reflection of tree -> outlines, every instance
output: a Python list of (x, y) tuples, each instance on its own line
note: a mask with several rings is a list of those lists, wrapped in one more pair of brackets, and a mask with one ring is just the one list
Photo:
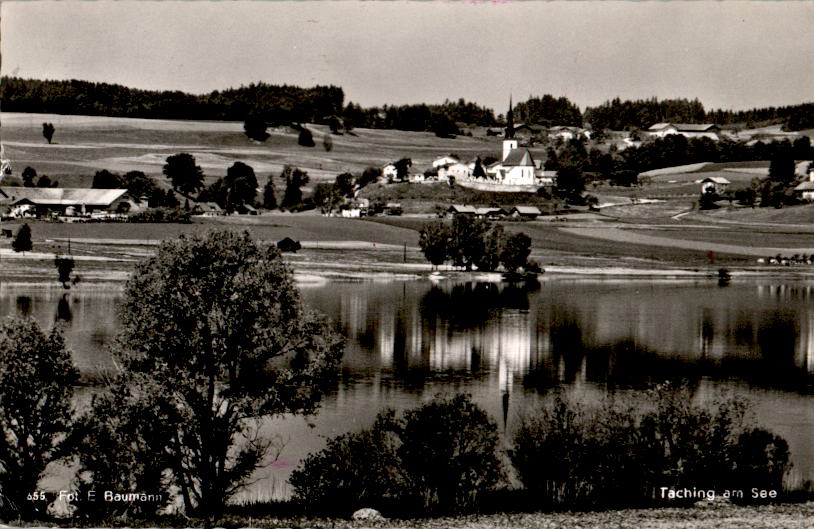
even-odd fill
[(434, 285), (420, 301), (420, 310), (424, 319), (431, 322), (437, 318), (448, 322), (451, 328), (455, 330), (469, 329), (480, 326), (496, 318), (502, 309), (529, 310), (529, 289), (523, 284), (518, 284), (499, 286), (493, 283), (473, 282), (455, 285), (449, 291)]
[(57, 321), (61, 320), (69, 323), (72, 319), (72, 313), (69, 302), (67, 294), (64, 294), (58, 302), (57, 309), (56, 319)]
[(27, 316), (31, 314), (32, 308), (32, 299), (28, 296), (17, 296), (16, 301), (17, 309), (19, 313), (23, 316)]

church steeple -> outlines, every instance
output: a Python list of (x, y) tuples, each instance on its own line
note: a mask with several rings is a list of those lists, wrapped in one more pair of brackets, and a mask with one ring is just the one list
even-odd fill
[(507, 121), (507, 125), (505, 131), (505, 136), (504, 134), (505, 139), (510, 139), (514, 138), (514, 129), (513, 112), (512, 97), (510, 93), (509, 108), (506, 117)]

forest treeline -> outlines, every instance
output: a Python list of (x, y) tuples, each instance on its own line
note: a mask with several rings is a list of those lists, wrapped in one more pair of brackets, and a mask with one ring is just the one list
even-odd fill
[[(222, 120), (241, 121), (250, 116), (258, 116), (271, 125), (312, 122), (343, 126), (347, 129), (356, 127), (435, 132), (439, 135), (460, 134), (459, 125), (500, 126), (504, 116), (491, 109), (463, 99), (447, 100), (441, 104), (386, 105), (379, 107), (363, 107), (356, 103), (346, 102), (343, 88), (336, 86), (315, 86), (310, 88), (260, 83), (197, 95), (176, 91), (155, 91), (130, 88), (121, 85), (74, 80), (36, 80), (2, 76), (0, 83), (0, 98), (4, 111), (16, 112), (70, 114), (169, 119)], [(517, 102), (514, 108), (514, 121), (536, 125), (551, 126), (557, 125), (580, 126), (589, 125), (594, 129), (630, 130), (647, 128), (657, 122), (736, 124), (747, 126), (768, 123), (782, 123), (787, 130), (814, 128), (814, 103), (777, 107), (759, 108), (741, 111), (707, 110), (698, 99), (659, 99), (623, 100), (616, 98), (581, 112), (578, 106), (566, 98), (544, 95)]]
[(627, 130), (634, 129), (646, 129), (656, 123), (664, 122), (683, 123), (713, 123), (719, 125), (741, 125), (749, 128), (767, 123), (782, 124), (786, 130), (800, 130), (814, 127), (814, 102), (790, 106), (758, 108), (740, 111), (722, 110), (706, 110), (698, 99), (671, 99), (659, 100), (655, 98), (631, 101), (615, 98), (595, 107), (588, 107), (584, 115), (584, 120), (592, 125), (593, 129)]

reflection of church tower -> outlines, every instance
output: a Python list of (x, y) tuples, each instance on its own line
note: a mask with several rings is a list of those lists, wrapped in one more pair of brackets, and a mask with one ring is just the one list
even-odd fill
[(510, 139), (514, 138), (514, 124), (513, 117), (512, 98), (510, 94), (509, 108), (506, 116), (507, 124), (505, 131), (505, 139)]

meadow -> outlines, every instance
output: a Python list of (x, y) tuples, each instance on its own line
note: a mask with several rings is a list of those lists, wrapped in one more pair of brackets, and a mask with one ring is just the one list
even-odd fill
[[(12, 160), (14, 174), (3, 183), (11, 184), (27, 165), (64, 186), (89, 187), (95, 172), (104, 169), (121, 173), (137, 169), (155, 178), (163, 187), (171, 187), (161, 171), (168, 155), (189, 151), (204, 170), (207, 184), (221, 177), (234, 162), (241, 161), (254, 167), (261, 187), (272, 177), (280, 198), (285, 184), (277, 177), (287, 163), (307, 171), (311, 180), (304, 190), (306, 197), (317, 183), (330, 182), (342, 171), (361, 173), (366, 167), (379, 167), (405, 156), (412, 159), (414, 169), (426, 170), (436, 156), (453, 153), (465, 158), (500, 155), (500, 140), (475, 131), (475, 137), (437, 138), (432, 133), (363, 129), (332, 136), (332, 149), (323, 148), (322, 139), (329, 132), (325, 126), (310, 124), (317, 146), (312, 148), (298, 146), (296, 131), (287, 128), (269, 129), (271, 136), (264, 144), (247, 139), (239, 122), (182, 121), (5, 113), (2, 117), (5, 155)], [(641, 268), (688, 267), (694, 269), (709, 265), (704, 243), (727, 243), (731, 251), (719, 252), (715, 265), (754, 266), (755, 247), (778, 247), (796, 254), (795, 248), (808, 247), (809, 226), (814, 217), (814, 207), (805, 205), (778, 209), (729, 208), (700, 212), (694, 207), (699, 190), (695, 181), (710, 175), (723, 175), (738, 186), (767, 170), (767, 161), (697, 164), (649, 172), (649, 183), (629, 188), (597, 184), (586, 190), (606, 206), (596, 216), (561, 215), (554, 220), (545, 216), (534, 222), (505, 222), (506, 230), (528, 232), (534, 244), (532, 258), (549, 265), (607, 267), (622, 261)], [(190, 224), (74, 224), (33, 223), (35, 245), (44, 251), (63, 252), (69, 238), (74, 241), (72, 251), (132, 260), (145, 252), (133, 249), (138, 240), (150, 245), (161, 239), (223, 227), (246, 230), (260, 240), (275, 241), (288, 237), (305, 242), (306, 254), (331, 241), (356, 241), (355, 250), (342, 254), (343, 262), (352, 263), (366, 243), (371, 245), (367, 253), (386, 262), (403, 261), (403, 252), (375, 250), (373, 244), (407, 248), (410, 262), (420, 258), (417, 247), (419, 228), (434, 217), (437, 210), (454, 203), (488, 206), (536, 205), (546, 214), (580, 212), (530, 193), (486, 193), (440, 183), (428, 184), (372, 184), (360, 193), (373, 202), (401, 202), (406, 216), (365, 219), (326, 218), (313, 211), (295, 214), (274, 212), (255, 217), (243, 216), (197, 219)], [(643, 237), (630, 237), (623, 243), (565, 227), (623, 223), (628, 234), (640, 230)], [(42, 136), (42, 122), (55, 124), (54, 143), (49, 145)], [(646, 236), (655, 228), (660, 238), (678, 243), (649, 244)], [(544, 156), (544, 149), (531, 149), (534, 156)], [(698, 248), (688, 248), (685, 241), (697, 241)], [(0, 241), (0, 250), (9, 242)]]

